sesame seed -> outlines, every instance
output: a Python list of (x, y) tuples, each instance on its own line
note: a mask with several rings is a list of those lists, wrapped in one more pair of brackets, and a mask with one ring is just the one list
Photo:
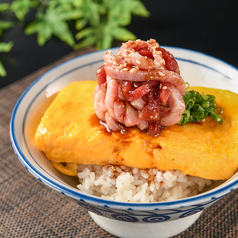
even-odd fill
[(123, 65), (122, 64), (118, 66), (117, 69), (119, 69), (119, 70), (123, 68)]
[(155, 54), (160, 55), (163, 53), (160, 51), (155, 51)]
[(161, 72), (159, 72), (160, 77), (161, 76), (163, 76), (165, 75)]
[(130, 71), (131, 73), (135, 73), (137, 70), (134, 68), (133, 67)]
[(165, 89), (163, 90), (167, 89), (167, 86), (165, 86), (161, 89)]
[(165, 64), (165, 60), (163, 59), (161, 59), (160, 62), (161, 64)]
[(155, 64), (158, 66), (160, 66), (160, 62), (156, 61)]
[(125, 71), (128, 71), (128, 68), (124, 68), (121, 70)]
[(100, 73), (101, 71), (101, 69), (99, 69), (98, 68), (97, 73)]
[(141, 61), (140, 60), (136, 60), (137, 65), (138, 64), (141, 64)]

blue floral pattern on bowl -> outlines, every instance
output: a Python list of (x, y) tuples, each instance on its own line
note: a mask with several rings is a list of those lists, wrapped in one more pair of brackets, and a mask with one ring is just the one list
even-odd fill
[(92, 212), (98, 215), (117, 220), (126, 222), (151, 223), (155, 223), (169, 221), (174, 220), (179, 218), (183, 218), (194, 214), (200, 212), (213, 204), (219, 200), (220, 198), (216, 199), (213, 199), (207, 202), (197, 205), (175, 209), (165, 210), (154, 209), (153, 211), (141, 211), (133, 210), (132, 208), (126, 209), (128, 210), (123, 210), (111, 208), (107, 206), (101, 206), (93, 205), (84, 201), (83, 199), (77, 200), (75, 200), (79, 205), (83, 207), (87, 210)]

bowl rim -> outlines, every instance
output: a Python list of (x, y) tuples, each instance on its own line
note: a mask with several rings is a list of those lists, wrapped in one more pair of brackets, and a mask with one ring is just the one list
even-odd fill
[[(84, 193), (79, 190), (75, 188), (70, 189), (60, 184), (53, 181), (32, 165), (24, 154), (16, 138), (15, 131), (15, 127), (14, 123), (16, 114), (19, 107), (23, 99), (36, 83), (53, 71), (64, 65), (69, 64), (73, 61), (79, 60), (94, 54), (100, 54), (106, 50), (102, 50), (100, 51), (92, 52), (74, 58), (60, 64), (56, 66), (49, 70), (39, 77), (31, 84), (27, 88), (22, 94), (17, 101), (14, 107), (11, 115), (9, 128), (10, 138), (12, 145), (14, 151), (21, 162), (27, 169), (30, 173), (48, 186), (68, 196), (95, 204), (100, 205), (118, 207), (125, 207), (141, 208), (139, 207), (153, 208), (174, 207), (183, 207), (188, 206), (188, 204), (192, 205), (206, 201), (210, 198), (210, 200), (214, 200), (218, 199), (222, 196), (231, 191), (238, 187), (238, 179), (214, 191), (202, 193), (195, 196), (190, 197), (174, 201), (160, 202), (143, 203), (121, 202), (109, 200)], [(204, 53), (188, 49), (180, 48), (181, 47), (164, 46), (160, 46), (169, 49), (167, 50), (173, 49), (190, 52), (195, 54), (199, 54), (201, 55), (217, 61), (230, 67), (233, 69), (238, 71), (238, 68), (228, 63), (217, 58)], [(178, 57), (174, 57), (179, 60), (190, 61), (192, 60), (185, 60)], [(119, 47), (109, 49), (114, 50), (119, 49)], [(203, 66), (207, 68), (211, 67), (204, 64)], [(91, 63), (95, 63), (99, 61), (94, 61)], [(197, 64), (202, 65), (201, 62)], [(31, 103), (27, 106), (29, 107)]]

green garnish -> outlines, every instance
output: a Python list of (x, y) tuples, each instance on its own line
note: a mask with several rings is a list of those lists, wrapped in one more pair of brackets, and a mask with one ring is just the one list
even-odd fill
[[(206, 117), (210, 117), (216, 122), (220, 124), (223, 123), (223, 118), (217, 114), (217, 113), (221, 113), (222, 109), (218, 107), (216, 107), (216, 103), (215, 98), (213, 95), (205, 95), (204, 93), (200, 94), (200, 93), (193, 90), (189, 90), (191, 91), (186, 91), (185, 95), (183, 97), (185, 104), (186, 108), (184, 112), (181, 117), (181, 119), (178, 124), (180, 125), (184, 125), (187, 123), (192, 122), (190, 123), (200, 122)], [(220, 110), (220, 111), (216, 113), (216, 111), (217, 111)]]

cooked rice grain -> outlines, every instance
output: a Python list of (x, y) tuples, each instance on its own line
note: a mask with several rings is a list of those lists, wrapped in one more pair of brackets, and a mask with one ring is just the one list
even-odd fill
[(191, 176), (183, 174), (181, 171), (177, 170), (160, 171), (154, 168), (152, 169), (140, 169), (121, 166), (115, 166), (107, 165), (103, 166), (99, 165), (78, 165), (78, 177), (80, 184), (76, 187), (83, 192), (103, 198), (123, 202), (153, 202), (172, 201), (195, 195), (202, 191), (205, 186), (211, 185), (212, 181), (198, 177)]

